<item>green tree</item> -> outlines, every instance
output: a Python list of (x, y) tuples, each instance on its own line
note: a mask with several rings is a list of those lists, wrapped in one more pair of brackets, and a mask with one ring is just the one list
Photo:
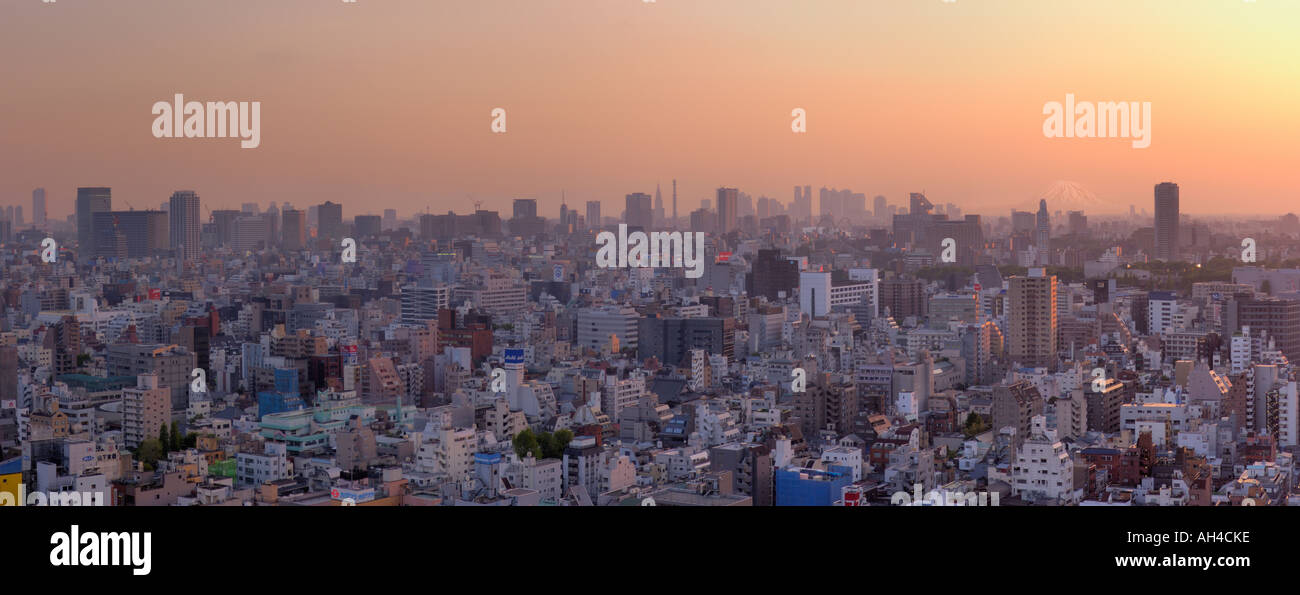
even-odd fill
[(169, 434), (168, 425), (164, 423), (160, 427), (158, 442), (160, 446), (162, 454), (166, 455), (171, 444)]
[(573, 432), (567, 429), (560, 429), (555, 434), (555, 443), (556, 451), (555, 458), (559, 458), (563, 456), (563, 452), (574, 437)]
[(528, 428), (516, 434), (512, 440), (513, 447), (517, 455), (521, 458), (532, 456), (539, 459), (544, 458), (542, 449), (537, 437), (532, 430)]
[(150, 439), (142, 442), (135, 450), (135, 458), (144, 465), (146, 469), (151, 470), (155, 467), (158, 460), (164, 456), (163, 450), (159, 441), (154, 439)]
[(178, 428), (177, 422), (173, 421), (171, 424), (169, 436), (170, 438), (169, 451), (180, 451), (183, 447), (183, 439)]
[(537, 440), (542, 454), (541, 458), (556, 458), (555, 451), (556, 442), (554, 434), (547, 432), (542, 432), (537, 435)]

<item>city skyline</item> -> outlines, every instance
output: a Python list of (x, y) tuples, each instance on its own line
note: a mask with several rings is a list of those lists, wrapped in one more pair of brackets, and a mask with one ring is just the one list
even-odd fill
[[(64, 218), (76, 187), (105, 184), (136, 205), (161, 203), (177, 188), (195, 188), (213, 208), (256, 202), (378, 201), (403, 213), (445, 212), (474, 200), (503, 213), (515, 197), (536, 197), (547, 215), (556, 211), (562, 192), (573, 205), (599, 199), (609, 211), (623, 196), (678, 179), (683, 217), (721, 185), (785, 201), (797, 183), (847, 187), (896, 201), (916, 190), (976, 213), (1031, 208), (1060, 180), (1073, 180), (1099, 198), (1093, 214), (1119, 213), (1148, 202), (1151, 183), (1175, 179), (1184, 189), (1181, 212), (1214, 216), (1242, 203), (1261, 213), (1285, 214), (1300, 191), (1289, 140), (1300, 119), (1289, 107), (1300, 93), (1294, 66), (1277, 57), (1294, 55), (1299, 45), (1287, 26), (1300, 11), (1296, 4), (1201, 2), (1100, 3), (960, 2), (826, 2), (814, 6), (724, 1), (707, 3), (563, 2), (519, 6), (484, 3), (458, 10), (420, 2), (321, 3), (303, 0), (231, 10), (212, 2), (143, 2), (130, 5), (6, 3), (0, 19), (15, 26), (0, 48), (29, 58), (0, 64), (0, 75), (28, 92), (0, 97), (0, 111), (21, 116), (0, 122), (0, 159), (11, 173), (0, 178), (0, 203), (28, 206), (31, 189), (46, 187), (51, 217)], [(152, 138), (149, 106), (178, 92), (198, 100), (262, 101), (263, 145), (250, 151), (224, 140)], [(1153, 105), (1152, 145), (1144, 150), (1102, 139), (1049, 139), (1041, 134), (1043, 104), (1072, 93), (1085, 100), (1148, 101)], [(492, 134), (489, 114), (499, 106), (509, 112), (508, 133)], [(183, 15), (208, 25), (199, 31), (159, 26)], [(791, 133), (791, 109), (807, 110), (807, 133)], [(1165, 57), (1173, 51), (1197, 70), (1170, 68)], [(316, 28), (349, 36), (311, 35)]]

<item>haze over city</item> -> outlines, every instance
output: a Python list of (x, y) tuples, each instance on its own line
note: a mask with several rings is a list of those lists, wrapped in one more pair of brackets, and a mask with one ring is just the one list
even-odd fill
[[(1152, 184), (1171, 179), (1182, 187), (1182, 213), (1286, 213), (1300, 193), (1294, 138), (1299, 130), (1298, 3), (1217, 1), (981, 2), (752, 1), (654, 2), (581, 1), (441, 3), (410, 0), (227, 2), (142, 0), (135, 2), (4, 2), (0, 74), (10, 92), (0, 94), (0, 205), (29, 204), (31, 188), (48, 188), (50, 217), (71, 215), (76, 187), (102, 185), (136, 208), (154, 208), (178, 188), (195, 188), (213, 209), (250, 203), (344, 201), (352, 212), (468, 212), (471, 199), (505, 212), (515, 197), (538, 198), (541, 215), (556, 216), (562, 190), (570, 206), (598, 199), (615, 215), (625, 196), (677, 180), (684, 213), (725, 185), (788, 202), (795, 184), (849, 188), (904, 205), (909, 191), (990, 215), (1029, 209), (1063, 179), (1097, 196), (1089, 214), (1123, 213), (1150, 205)], [(197, 101), (261, 101), (262, 145), (250, 151), (223, 140), (156, 139), (150, 136), (150, 105), (180, 92)], [(1144, 150), (1113, 139), (1050, 139), (1042, 135), (1043, 102), (1062, 101), (1068, 92), (1083, 100), (1152, 102), (1152, 144)], [(508, 133), (492, 134), (490, 112), (498, 107), (508, 110)], [(793, 108), (807, 110), (807, 134), (790, 132)]]

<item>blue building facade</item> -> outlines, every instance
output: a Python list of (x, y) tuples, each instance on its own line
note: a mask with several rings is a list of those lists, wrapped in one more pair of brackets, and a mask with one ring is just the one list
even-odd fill
[(843, 488), (853, 483), (851, 469), (843, 466), (831, 466), (829, 471), (793, 467), (776, 471), (775, 484), (775, 502), (777, 506), (832, 506), (841, 496)]

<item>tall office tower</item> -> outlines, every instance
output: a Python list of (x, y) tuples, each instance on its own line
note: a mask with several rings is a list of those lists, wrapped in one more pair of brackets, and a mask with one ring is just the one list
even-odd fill
[(1179, 229), (1179, 186), (1175, 183), (1164, 182), (1155, 186), (1154, 198), (1155, 216), (1155, 258), (1163, 260), (1175, 260), (1177, 256)]
[(334, 240), (341, 239), (345, 234), (342, 221), (342, 205), (331, 201), (327, 201), (318, 207), (318, 236)]
[(887, 205), (887, 199), (882, 195), (878, 195), (874, 198), (873, 205), (873, 210), (872, 217), (882, 217), (886, 215)]
[(170, 423), (172, 407), (170, 387), (160, 386), (160, 379), (157, 374), (146, 373), (137, 375), (137, 387), (122, 389), (122, 424), (124, 444), (128, 449), (134, 449), (146, 440), (158, 438), (162, 425)]
[(170, 248), (178, 259), (189, 261), (195, 259), (201, 254), (200, 235), (200, 198), (195, 192), (187, 190), (181, 190), (173, 193), (170, 198), (168, 211), (170, 219), (169, 227), (170, 241)]
[(15, 226), (23, 226), (25, 222), (23, 212), (23, 207), (20, 205), (14, 205), (14, 215), (13, 220)]
[(1056, 304), (1057, 300), (1057, 277), (1046, 275), (1044, 268), (1032, 268), (1027, 277), (1013, 276), (1008, 281), (1008, 336), (1009, 354), (1013, 364), (1028, 367), (1054, 367), (1057, 350), (1058, 321)]
[(37, 226), (41, 226), (45, 224), (47, 215), (46, 198), (45, 188), (38, 188), (33, 190), (32, 195), (32, 210), (33, 224)]
[(526, 237), (534, 236), (545, 231), (545, 219), (538, 216), (537, 199), (513, 199), (513, 216), (509, 223), (510, 234)]
[(282, 222), (282, 245), (285, 250), (291, 250), (295, 251), (302, 250), (306, 247), (306, 212), (299, 210), (287, 209), (281, 212)]
[(388, 230), (396, 229), (397, 223), (397, 213), (395, 209), (385, 209), (383, 213), (383, 221), (382, 225), (383, 229)]
[(933, 254), (941, 254), (943, 250), (942, 242), (948, 238), (952, 238), (956, 243), (956, 264), (963, 267), (976, 267), (984, 244), (981, 219), (981, 215), (966, 215), (960, 219), (937, 219), (932, 222), (932, 228), (935, 233), (931, 234), (929, 238), (929, 248)]
[(377, 237), (382, 232), (382, 221), (380, 216), (376, 215), (358, 215), (354, 217), (353, 234), (359, 238)]
[(95, 213), (92, 218), (93, 237), (91, 243), (97, 250), (89, 257), (122, 258), (142, 258), (159, 256), (171, 249), (170, 234), (170, 225), (168, 213), (158, 210), (131, 211), (112, 211)]
[(586, 221), (589, 229), (598, 229), (602, 226), (601, 215), (601, 203), (598, 201), (587, 201), (586, 206)]
[(672, 191), (672, 204), (673, 222), (675, 227), (678, 220), (677, 199), (677, 183), (675, 179), (672, 182), (673, 186)]
[(1041, 266), (1051, 265), (1050, 233), (1050, 218), (1047, 208), (1045, 199), (1042, 199), (1037, 213), (1035, 239), (1035, 244), (1038, 249), (1038, 264)]
[(806, 185), (802, 187), (798, 186), (794, 186), (795, 195), (791, 210), (791, 215), (794, 220), (799, 221), (806, 221), (810, 219), (812, 215), (811, 192), (811, 185)]
[(94, 227), (94, 213), (111, 212), (111, 188), (105, 187), (84, 187), (78, 189), (75, 209), (77, 221), (78, 253), (79, 257), (82, 261), (93, 259), (96, 254)]
[(233, 210), (215, 210), (211, 212), (211, 219), (216, 228), (217, 244), (223, 246), (229, 245), (233, 234), (235, 220), (242, 216), (241, 211)]
[(536, 199), (514, 199), (513, 204), (513, 219), (522, 219), (533, 218), (537, 216), (537, 204)]
[(60, 321), (50, 326), (43, 338), (42, 348), (50, 350), (52, 367), (56, 377), (61, 375), (77, 372), (77, 360), (82, 353), (82, 339), (80, 323), (76, 317), (69, 315), (64, 315)]
[(652, 199), (650, 195), (642, 193), (632, 193), (625, 196), (626, 205), (625, 216), (626, 222), (629, 228), (639, 227), (643, 230), (648, 232), (652, 230), (653, 220)]
[(1083, 236), (1087, 235), (1088, 224), (1087, 223), (1087, 217), (1083, 211), (1068, 211), (1068, 220), (1069, 234), (1077, 236)]
[(654, 214), (653, 214), (656, 225), (662, 225), (662, 224), (666, 217), (662, 196), (659, 184), (657, 182), (654, 198)]
[(241, 212), (245, 214), (250, 214), (255, 215), (260, 214), (260, 206), (256, 203), (243, 203), (241, 206)]
[(925, 292), (925, 282), (920, 279), (904, 279), (896, 277), (877, 281), (878, 295), (878, 315), (883, 316), (887, 314), (899, 322), (912, 316), (922, 317), (926, 315), (928, 308)]
[(18, 390), (18, 380), (17, 376), (18, 360), (17, 349), (15, 345), (0, 344), (0, 407), (17, 408)]
[(267, 218), (264, 214), (259, 215), (243, 214), (232, 222), (230, 246), (236, 253), (257, 251), (265, 248), (271, 244), (270, 226)]
[(1032, 237), (1035, 232), (1036, 222), (1036, 215), (1033, 213), (1013, 209), (1011, 213), (1012, 234), (1024, 234), (1028, 237)]
[[(269, 238), (275, 238), (279, 236), (280, 232), (280, 211), (273, 202), (263, 214), (267, 223), (268, 227)], [(268, 241), (268, 247), (275, 242), (273, 241)]]
[(736, 229), (737, 221), (738, 197), (738, 189), (734, 188), (726, 188), (724, 187), (717, 190), (717, 198), (718, 232), (721, 234), (726, 234)]

